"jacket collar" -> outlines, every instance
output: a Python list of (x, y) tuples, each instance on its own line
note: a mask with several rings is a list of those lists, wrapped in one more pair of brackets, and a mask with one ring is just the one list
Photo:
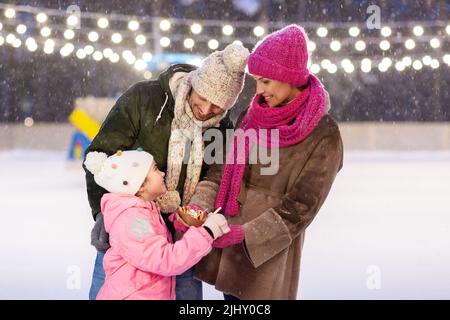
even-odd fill
[(169, 68), (162, 72), (158, 78), (159, 83), (161, 87), (168, 96), (167, 106), (171, 113), (175, 112), (174, 111), (174, 103), (175, 103), (173, 95), (170, 89), (169, 82), (172, 77), (175, 73), (181, 72), (188, 73), (196, 69), (197, 67), (187, 64), (176, 64), (169, 67)]

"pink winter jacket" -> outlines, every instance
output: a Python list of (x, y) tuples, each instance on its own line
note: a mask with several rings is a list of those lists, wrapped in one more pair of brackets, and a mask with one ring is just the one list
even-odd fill
[(105, 228), (108, 233), (111, 248), (106, 252), (103, 263), (106, 275), (105, 282), (97, 296), (98, 300), (113, 299), (175, 299), (175, 276), (184, 272), (194, 265), (211, 251), (213, 239), (204, 228), (191, 227), (178, 242), (172, 243), (171, 236), (154, 202), (148, 202), (135, 196), (122, 194), (106, 193), (101, 200), (101, 210), (104, 216)]

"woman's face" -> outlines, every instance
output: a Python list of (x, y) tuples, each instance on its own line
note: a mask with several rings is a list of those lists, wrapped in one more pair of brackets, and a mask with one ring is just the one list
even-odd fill
[(297, 97), (300, 93), (299, 89), (289, 84), (255, 75), (253, 77), (256, 82), (256, 94), (262, 97), (269, 107), (273, 107), (280, 106), (286, 104)]

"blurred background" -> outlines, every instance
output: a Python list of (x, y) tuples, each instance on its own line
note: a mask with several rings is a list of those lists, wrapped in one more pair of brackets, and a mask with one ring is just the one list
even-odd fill
[[(84, 151), (117, 98), (135, 82), (154, 79), (171, 64), (180, 62), (201, 65), (202, 58), (234, 41), (250, 49), (264, 36), (290, 23), (297, 23), (304, 27), (309, 37), (310, 69), (324, 84), (331, 97), (331, 114), (339, 123), (345, 146), (344, 167), (338, 175), (326, 202), (307, 232), (298, 299), (450, 299), (450, 207), (447, 201), (450, 177), (450, 2), (445, 0), (340, 1), (282, 0), (61, 1), (0, 1), (0, 194), (2, 221), (0, 225), (0, 249), (4, 263), (0, 264), (0, 299), (86, 299), (96, 251), (89, 244), (89, 234), (93, 223), (87, 201), (81, 161)], [(247, 77), (244, 90), (231, 114), (233, 119), (247, 106), (255, 91), (253, 79)], [(205, 284), (205, 299), (221, 299), (221, 294)]]

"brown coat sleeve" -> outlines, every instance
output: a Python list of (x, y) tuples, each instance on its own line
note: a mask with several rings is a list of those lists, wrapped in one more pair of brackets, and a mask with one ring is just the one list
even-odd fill
[(300, 235), (313, 220), (327, 197), (337, 173), (342, 168), (343, 150), (342, 140), (338, 131), (337, 133), (326, 137), (317, 145), (308, 161), (289, 192), (283, 197), (280, 205), (267, 210), (256, 218), (243, 225), (245, 232), (245, 243), (248, 255), (254, 267), (258, 267), (289, 246), (293, 240)]

